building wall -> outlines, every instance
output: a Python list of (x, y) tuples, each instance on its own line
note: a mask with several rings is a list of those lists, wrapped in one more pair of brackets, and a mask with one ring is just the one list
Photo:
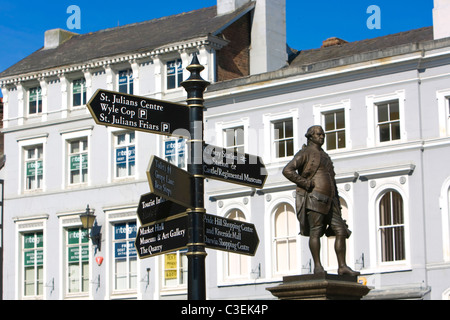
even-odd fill
[[(274, 210), (283, 202), (295, 208), (294, 186), (281, 176), (281, 170), (291, 157), (276, 159), (271, 153), (271, 121), (292, 117), (294, 125), (294, 150), (298, 150), (307, 140), (302, 136), (311, 124), (321, 124), (321, 112), (342, 108), (346, 110), (347, 146), (344, 150), (330, 151), (336, 170), (340, 195), (347, 203), (349, 211), (348, 223), (354, 234), (348, 241), (350, 267), (360, 270), (370, 285), (379, 290), (392, 287), (415, 291), (431, 287), (431, 299), (440, 299), (450, 286), (444, 279), (449, 267), (448, 242), (448, 206), (443, 206), (450, 178), (446, 163), (449, 153), (447, 128), (439, 128), (439, 103), (436, 97), (447, 89), (447, 57), (421, 74), (406, 65), (392, 76), (390, 66), (369, 77), (370, 73), (344, 74), (336, 78), (325, 75), (313, 80), (298, 79), (266, 87), (254, 87), (250, 90), (235, 91), (231, 97), (225, 92), (211, 90), (206, 96), (207, 111), (204, 137), (208, 143), (224, 145), (223, 130), (237, 126), (245, 127), (245, 152), (262, 156), (269, 173), (264, 190), (256, 190), (209, 179), (206, 185), (207, 212), (225, 217), (231, 210), (239, 209), (248, 221), (255, 224), (260, 240), (256, 256), (247, 258), (247, 267), (241, 278), (227, 277), (228, 253), (207, 249), (207, 290), (209, 298), (271, 298), (265, 288), (276, 284), (285, 273), (277, 273), (274, 264)], [(66, 118), (57, 117), (47, 122), (25, 119), (23, 126), (9, 126), (5, 133), (5, 152), (8, 156), (5, 190), (6, 205), (5, 220), (5, 249), (5, 258), (4, 283), (4, 298), (21, 299), (21, 289), (19, 233), (37, 229), (44, 231), (45, 299), (68, 299), (65, 293), (63, 255), (63, 228), (78, 225), (78, 215), (84, 211), (87, 204), (94, 209), (102, 235), (101, 249), (91, 244), (90, 291), (88, 297), (96, 299), (132, 297), (146, 299), (184, 298), (185, 290), (166, 291), (162, 289), (163, 257), (139, 260), (138, 289), (132, 293), (112, 293), (112, 222), (136, 220), (136, 208), (140, 195), (149, 192), (145, 171), (151, 154), (162, 154), (161, 137), (140, 133), (136, 133), (136, 178), (115, 182), (112, 171), (112, 134), (118, 130), (95, 125), (86, 110), (77, 110)], [(376, 206), (380, 194), (387, 189), (397, 190), (404, 199), (406, 227), (406, 260), (388, 265), (379, 262), (375, 224), (377, 219)], [(404, 101), (400, 118), (404, 123), (401, 141), (378, 144), (372, 123), (370, 102), (388, 100), (394, 97)], [(63, 175), (65, 163), (64, 140), (76, 136), (87, 136), (89, 140), (89, 176), (87, 185), (79, 188), (67, 186)], [(44, 192), (23, 192), (24, 176), (22, 146), (42, 142), (44, 149)], [(306, 238), (297, 235), (298, 227), (295, 223), (296, 267), (287, 273), (309, 273), (310, 256)], [(58, 110), (58, 82), (49, 85), (48, 110)], [(12, 119), (17, 102), (17, 90), (8, 94), (8, 118)], [(332, 251), (331, 245), (323, 239), (323, 259), (328, 264), (328, 250)], [(99, 256), (104, 257), (103, 265), (97, 266), (93, 259)], [(141, 72), (140, 80), (150, 76)], [(330, 266), (328, 272), (334, 272), (336, 267)], [(151, 277), (147, 285), (147, 268)], [(361, 259), (364, 253), (364, 267)]]
[[(448, 229), (448, 204), (442, 209), (442, 194), (448, 193), (449, 174), (445, 162), (450, 153), (448, 133), (442, 126), (439, 114), (444, 112), (436, 99), (440, 92), (446, 92), (448, 75), (448, 57), (444, 57), (438, 61), (424, 62), (420, 71), (415, 70), (416, 62), (402, 63), (373, 69), (369, 67), (360, 72), (343, 72), (337, 76), (332, 68), (323, 74), (300, 76), (294, 80), (287, 79), (278, 86), (275, 81), (261, 82), (261, 88), (250, 84), (237, 90), (233, 88), (209, 92), (207, 126), (212, 144), (221, 144), (220, 131), (229, 126), (243, 126), (247, 131), (246, 152), (261, 155), (269, 171), (269, 176), (263, 191), (258, 191), (252, 196), (249, 189), (230, 187), (223, 183), (212, 181), (208, 183), (208, 194), (215, 202), (209, 208), (220, 215), (225, 213), (220, 207), (225, 201), (238, 203), (243, 195), (248, 198), (251, 205), (251, 220), (255, 223), (263, 245), (258, 250), (264, 252), (264, 257), (257, 255), (252, 259), (252, 271), (262, 262), (262, 277), (252, 281), (256, 284), (279, 280), (270, 265), (271, 248), (270, 217), (273, 202), (281, 192), (287, 192), (285, 202), (293, 204), (292, 193), (295, 189), (281, 176), (281, 170), (289, 159), (275, 159), (271, 154), (270, 120), (287, 117), (293, 118), (295, 151), (307, 140), (302, 136), (312, 124), (323, 124), (320, 113), (342, 108), (346, 109), (347, 148), (337, 151), (329, 151), (336, 169), (339, 192), (349, 206), (349, 223), (353, 233), (348, 242), (349, 253), (348, 265), (360, 270), (369, 285), (374, 286), (376, 294), (390, 288), (398, 288), (404, 294), (417, 291), (422, 298), (440, 299), (450, 285), (444, 276), (448, 269), (448, 236), (444, 236)], [(404, 202), (406, 255), (404, 260), (393, 263), (381, 263), (379, 256), (379, 241), (376, 228), (378, 199), (387, 190), (394, 190), (400, 193)], [(401, 124), (401, 140), (384, 143), (379, 143), (374, 122), (377, 116), (373, 104), (388, 100), (399, 99)], [(311, 258), (307, 246), (307, 238), (299, 237), (297, 241), (298, 246), (299, 266), (307, 266)], [(327, 245), (324, 241), (322, 259), (326, 259)], [(360, 263), (364, 254), (364, 266)]]
[[(99, 87), (117, 91), (117, 72), (113, 72), (113, 68), (120, 70), (128, 65), (124, 64), (112, 68), (98, 69), (88, 73), (69, 73), (61, 77), (18, 84), (14, 87), (2, 88), (7, 100), (5, 152), (8, 156), (8, 162), (4, 171), (6, 204), (4, 236), (6, 244), (4, 254), (6, 262), (3, 275), (4, 283), (4, 299), (27, 299), (23, 293), (24, 273), (23, 268), (22, 235), (37, 231), (43, 233), (43, 275), (39, 297), (45, 299), (100, 299), (133, 298), (156, 299), (160, 298), (160, 283), (153, 280), (160, 278), (160, 259), (156, 258), (139, 261), (137, 289), (120, 293), (113, 289), (113, 259), (114, 253), (112, 224), (118, 222), (137, 221), (136, 210), (141, 195), (150, 191), (146, 175), (150, 155), (161, 154), (161, 136), (135, 132), (136, 162), (135, 175), (131, 178), (119, 179), (114, 177), (114, 135), (127, 131), (96, 125), (86, 107), (72, 107), (72, 80), (84, 75), (91, 80), (87, 90), (87, 100)], [(88, 204), (97, 216), (97, 227), (102, 234), (101, 247), (89, 243), (89, 290), (87, 294), (67, 294), (67, 268), (65, 264), (65, 228), (80, 226), (79, 214), (84, 212)], [(182, 100), (183, 88), (167, 90), (165, 86), (165, 65), (160, 60), (141, 63), (134, 71), (134, 93), (158, 95), (166, 94)], [(85, 136), (88, 142), (88, 173), (86, 182), (80, 185), (70, 185), (68, 181), (68, 141)], [(43, 149), (43, 184), (40, 190), (26, 191), (25, 186), (24, 148), (39, 144)], [(40, 84), (43, 88), (43, 112), (36, 116), (27, 116), (28, 88)], [(94, 261), (95, 257), (103, 257), (104, 261), (100, 266)], [(159, 73), (154, 69), (155, 63), (159, 64)], [(157, 87), (165, 92), (155, 93)]]
[(250, 14), (247, 14), (228, 28), (221, 34), (223, 38), (229, 41), (229, 44), (217, 53), (217, 81), (223, 81), (245, 76), (249, 75), (249, 61), (250, 39)]

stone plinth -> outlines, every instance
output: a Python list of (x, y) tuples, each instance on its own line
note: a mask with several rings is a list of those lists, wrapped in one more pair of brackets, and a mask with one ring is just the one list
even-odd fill
[(269, 291), (276, 297), (281, 300), (359, 300), (366, 295), (367, 295), (370, 290), (367, 286), (358, 283), (356, 276), (336, 275), (323, 273), (321, 274), (315, 274), (288, 276), (283, 277), (283, 283), (275, 287), (267, 288), (265, 289)]

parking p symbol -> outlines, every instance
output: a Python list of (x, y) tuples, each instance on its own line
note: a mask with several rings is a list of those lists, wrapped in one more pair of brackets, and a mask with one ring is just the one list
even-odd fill
[(147, 119), (147, 110), (143, 109), (139, 109), (138, 112), (139, 118), (142, 119)]
[(161, 123), (161, 131), (164, 132), (170, 132), (170, 124), (168, 123)]

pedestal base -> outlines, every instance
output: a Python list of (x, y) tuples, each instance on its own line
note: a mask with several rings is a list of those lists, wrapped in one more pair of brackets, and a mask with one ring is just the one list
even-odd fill
[(265, 289), (269, 291), (276, 297), (281, 300), (359, 300), (366, 295), (367, 295), (370, 290), (368, 287), (357, 282), (357, 277), (355, 276), (338, 275), (328, 274), (326, 272), (321, 274), (314, 274), (290, 276), (283, 277), (283, 283), (275, 287), (267, 288)]

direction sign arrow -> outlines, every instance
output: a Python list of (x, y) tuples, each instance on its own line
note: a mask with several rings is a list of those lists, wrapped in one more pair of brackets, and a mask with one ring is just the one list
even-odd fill
[(186, 171), (156, 156), (152, 156), (150, 160), (147, 175), (151, 191), (153, 193), (176, 203), (187, 208), (191, 208), (194, 207), (193, 202), (193, 196), (191, 179), (192, 175)]
[(208, 214), (205, 214), (205, 243), (208, 248), (211, 248), (225, 251), (235, 253), (254, 256), (259, 243), (259, 239), (254, 225), (249, 223), (220, 217)]
[(87, 106), (97, 124), (137, 130), (141, 131), (166, 135), (173, 135), (189, 137), (189, 108), (185, 105), (179, 104), (111, 91), (98, 89), (87, 104)]
[(221, 147), (210, 145), (205, 145), (203, 152), (203, 174), (209, 178), (230, 182), (247, 186), (262, 189), (267, 178), (267, 171), (261, 157), (227, 150)]
[(135, 241), (135, 245), (139, 258), (141, 259), (187, 248), (188, 238), (187, 232), (188, 228), (188, 217), (186, 215), (180, 217), (151, 225), (140, 227)]
[(186, 211), (185, 207), (152, 193), (148, 193), (141, 196), (139, 202), (137, 210), (137, 214), (142, 226), (161, 220), (166, 219), (172, 216), (182, 213)]

